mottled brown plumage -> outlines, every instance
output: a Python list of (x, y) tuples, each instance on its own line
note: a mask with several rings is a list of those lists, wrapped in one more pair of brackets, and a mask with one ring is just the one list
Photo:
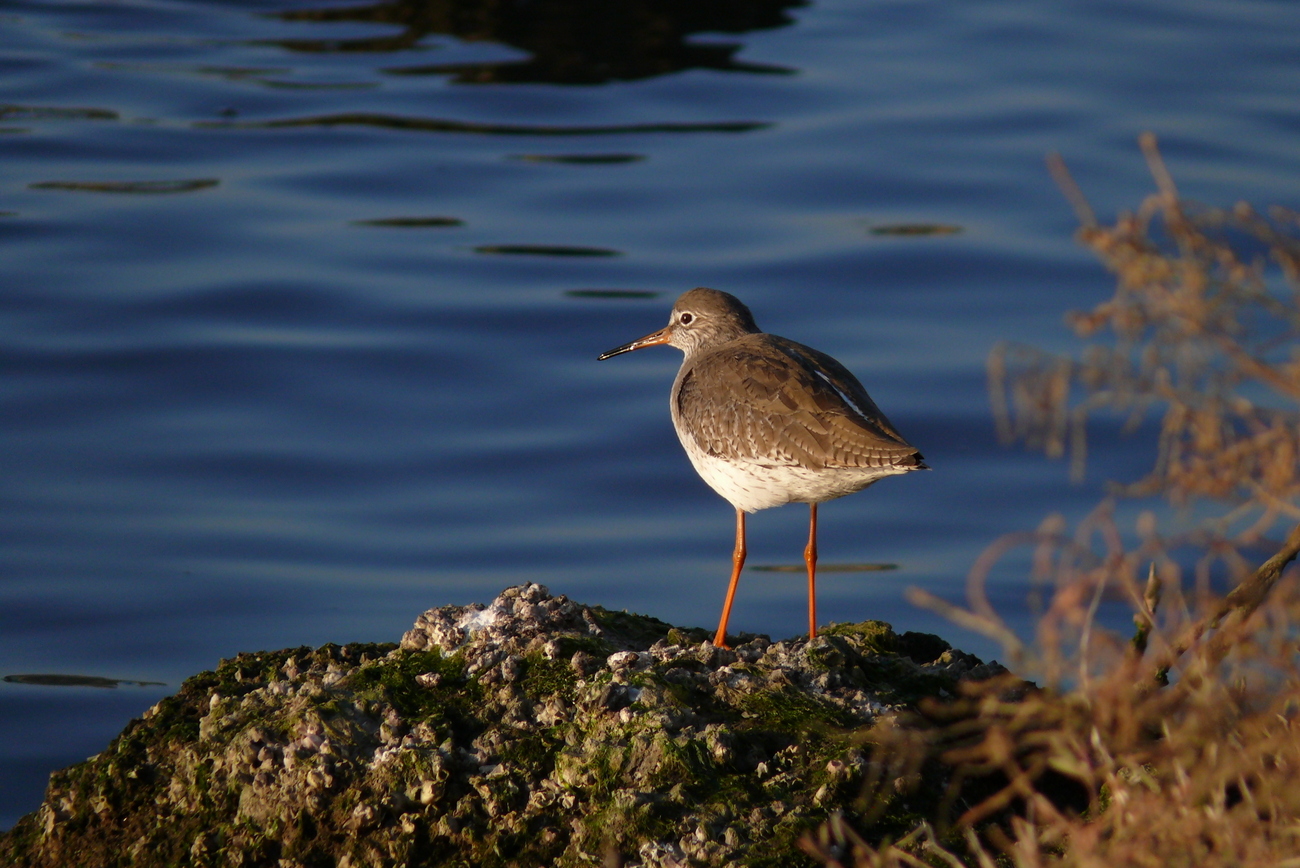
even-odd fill
[(852, 374), (832, 357), (787, 339), (760, 332), (748, 308), (731, 294), (699, 287), (682, 295), (675, 303), (667, 327), (601, 355), (600, 359), (649, 346), (668, 344), (684, 350), (684, 360), (672, 388), (670, 409), (675, 428), (690, 460), (705, 481), (737, 509), (737, 533), (732, 578), (715, 644), (723, 645), (730, 608), (745, 555), (744, 513), (792, 502), (810, 503), (810, 538), (804, 554), (808, 569), (810, 637), (816, 635), (815, 610), (816, 511), (819, 503), (861, 490), (883, 477), (926, 468), (920, 453), (903, 439)]
[[(674, 402), (680, 425), (708, 455), (723, 459), (798, 466), (831, 471), (836, 468), (873, 471), (916, 464), (917, 453), (890, 424), (854, 377), (833, 358), (784, 338), (753, 332), (714, 347), (696, 350), (674, 388)], [(718, 412), (718, 396), (725, 396), (726, 412)]]

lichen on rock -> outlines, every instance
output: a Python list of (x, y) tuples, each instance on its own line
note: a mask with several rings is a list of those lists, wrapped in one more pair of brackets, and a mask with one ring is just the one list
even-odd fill
[(703, 630), (685, 630), (648, 617), (585, 606), (532, 584), (507, 589), (488, 606), (444, 607), (424, 612), (398, 645), (337, 645), (240, 655), (194, 677), (135, 721), (101, 754), (52, 776), (44, 804), (0, 839), (0, 863), (27, 866), (271, 866), (282, 867), (593, 865), (612, 857), (629, 866), (796, 865), (809, 861), (795, 847), (799, 836), (835, 811), (852, 814), (863, 776), (870, 729), (883, 715), (1001, 669), (954, 650), (937, 637), (896, 633), (880, 622), (833, 626), (812, 642), (742, 635), (731, 650), (714, 647)]

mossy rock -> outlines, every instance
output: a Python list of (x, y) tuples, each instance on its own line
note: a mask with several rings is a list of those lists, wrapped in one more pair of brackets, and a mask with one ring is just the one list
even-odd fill
[[(627, 865), (812, 865), (796, 842), (833, 812), (857, 817), (864, 770), (863, 747), (875, 722), (920, 698), (953, 689), (959, 672), (915, 658), (927, 648), (952, 656), (947, 646), (897, 635), (883, 622), (835, 625), (811, 643), (742, 636), (733, 651), (713, 647), (702, 630), (678, 628), (653, 618), (583, 606), (532, 585), (508, 589), (488, 607), (446, 607), (424, 613), (400, 644), (333, 645), (240, 655), (186, 681), (92, 759), (52, 776), (44, 805), (0, 839), (0, 864), (20, 866), (447, 866), (584, 865), (615, 856)], [(882, 835), (904, 820), (906, 804), (883, 814)]]

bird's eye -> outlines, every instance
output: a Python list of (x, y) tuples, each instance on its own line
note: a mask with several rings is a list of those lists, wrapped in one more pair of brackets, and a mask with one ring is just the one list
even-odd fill
[(679, 322), (683, 325), (688, 325), (692, 322), (694, 318), (693, 314), (687, 312), (683, 312), (679, 318)]

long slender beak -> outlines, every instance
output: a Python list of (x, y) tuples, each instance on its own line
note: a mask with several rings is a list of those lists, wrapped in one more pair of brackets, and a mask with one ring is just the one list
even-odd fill
[(620, 354), (652, 346), (668, 344), (671, 337), (671, 325), (631, 342), (605, 352), (600, 355), (597, 360), (604, 360)]

